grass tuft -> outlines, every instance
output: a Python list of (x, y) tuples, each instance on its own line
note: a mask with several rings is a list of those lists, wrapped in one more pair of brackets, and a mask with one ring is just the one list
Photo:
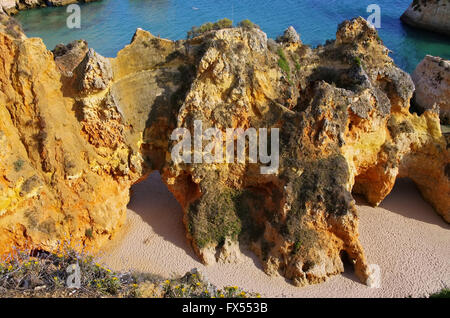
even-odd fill
[(362, 62), (360, 58), (359, 57), (355, 57), (354, 60), (354, 64), (358, 65), (356, 66), (361, 66), (362, 64)]

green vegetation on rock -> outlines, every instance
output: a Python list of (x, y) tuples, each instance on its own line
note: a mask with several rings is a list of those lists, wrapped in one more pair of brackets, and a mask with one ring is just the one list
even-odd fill
[(237, 212), (235, 201), (238, 192), (230, 189), (215, 192), (210, 190), (202, 199), (200, 203), (194, 202), (189, 208), (188, 214), (190, 219), (189, 226), (189, 231), (201, 249), (210, 243), (222, 245), (227, 237), (233, 240), (237, 240), (242, 228), (242, 224)]
[[(189, 232), (194, 238), (198, 246), (201, 248), (211, 244), (221, 247), (227, 238), (231, 238), (234, 242), (240, 239), (253, 240), (262, 234), (262, 226), (255, 223), (252, 215), (256, 209), (259, 211), (264, 210), (264, 197), (255, 193), (248, 189), (243, 191), (228, 189), (223, 190), (209, 191), (202, 199), (201, 203), (195, 202), (189, 207), (188, 215), (190, 220), (189, 225)], [(241, 237), (243, 227), (245, 230), (246, 237)], [(255, 201), (260, 203), (255, 206)]]
[(26, 162), (22, 159), (19, 159), (13, 163), (14, 167), (14, 170), (17, 172), (19, 172), (22, 168), (25, 163)]

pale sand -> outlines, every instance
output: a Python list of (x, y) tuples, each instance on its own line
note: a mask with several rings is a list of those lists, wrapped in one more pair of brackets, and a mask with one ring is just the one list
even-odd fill
[(399, 180), (393, 191), (378, 208), (372, 208), (359, 201), (358, 209), (360, 216), (360, 235), (369, 263), (380, 265), (382, 278), (381, 289), (370, 288), (360, 283), (355, 276), (351, 267), (346, 267), (346, 273), (331, 278), (325, 283), (302, 288), (294, 287), (280, 277), (269, 277), (262, 271), (258, 259), (251, 253), (246, 253), (239, 264), (219, 264), (206, 267), (199, 262), (191, 248), (186, 241), (182, 218), (182, 212), (178, 204), (155, 172), (146, 181), (134, 186), (132, 199), (129, 207), (127, 223), (118, 235), (105, 248), (100, 261), (114, 270), (134, 270), (153, 273), (166, 277), (173, 275), (181, 275), (193, 268), (197, 268), (207, 276), (210, 282), (219, 287), (237, 285), (246, 290), (260, 293), (264, 296), (276, 297), (422, 297), (450, 286), (450, 226), (444, 222), (422, 198), (413, 184), (407, 180)]

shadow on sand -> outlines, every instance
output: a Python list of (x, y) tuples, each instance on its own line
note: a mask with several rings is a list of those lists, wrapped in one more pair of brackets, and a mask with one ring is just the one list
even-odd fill
[(183, 213), (179, 204), (163, 182), (158, 172), (154, 172), (145, 180), (137, 184), (132, 187), (131, 198), (128, 207), (141, 217), (144, 222), (151, 226), (155, 233), (182, 249), (186, 251), (189, 256), (198, 261), (198, 257), (195, 254), (192, 248), (185, 237), (185, 228), (182, 221)]

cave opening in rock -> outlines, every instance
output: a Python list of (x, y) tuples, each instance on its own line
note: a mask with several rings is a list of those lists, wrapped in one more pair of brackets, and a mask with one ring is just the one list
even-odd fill
[[(383, 200), (379, 205), (378, 208), (390, 211), (404, 217), (432, 224), (446, 224), (442, 218), (435, 210), (432, 205), (425, 200), (416, 184), (409, 178), (397, 178), (394, 186), (387, 196)], [(352, 193), (358, 206), (371, 206), (363, 195), (355, 192)]]
[(183, 249), (191, 249), (186, 239), (185, 230), (183, 223), (183, 212), (180, 205), (161, 178), (159, 172), (155, 171), (142, 181), (132, 186), (130, 192), (130, 201), (128, 205), (128, 214), (138, 215), (144, 223), (150, 226), (148, 236), (157, 235)]

